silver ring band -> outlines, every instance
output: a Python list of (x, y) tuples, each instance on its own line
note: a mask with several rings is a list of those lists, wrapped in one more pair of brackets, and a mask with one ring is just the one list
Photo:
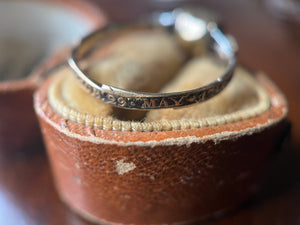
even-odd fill
[[(141, 25), (137, 24), (125, 25), (109, 25), (94, 32), (83, 39), (78, 46), (74, 48), (68, 61), (69, 65), (89, 93), (98, 99), (117, 107), (135, 110), (144, 110), (170, 108), (180, 107), (202, 102), (207, 100), (220, 93), (227, 85), (230, 81), (233, 75), (236, 62), (235, 54), (228, 39), (217, 26), (213, 21), (206, 24), (209, 37), (214, 43), (214, 50), (220, 58), (224, 59), (228, 63), (224, 73), (216, 80), (204, 86), (190, 90), (181, 92), (163, 93), (150, 93), (130, 91), (104, 84), (102, 84), (88, 77), (79, 65), (79, 61), (97, 44), (106, 38), (109, 34), (113, 34), (117, 32), (124, 31), (157, 27), (158, 26), (153, 24)], [(175, 26), (176, 20), (175, 17), (173, 26)]]

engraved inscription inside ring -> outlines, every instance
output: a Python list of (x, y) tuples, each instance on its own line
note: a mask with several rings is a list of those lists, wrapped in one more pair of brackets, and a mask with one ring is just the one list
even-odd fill
[[(218, 79), (211, 83), (204, 86), (182, 92), (164, 93), (144, 93), (121, 89), (93, 81), (80, 67), (79, 62), (87, 52), (86, 44), (91, 47), (95, 45), (104, 38), (108, 38), (105, 34), (113, 27), (113, 32), (116, 32), (128, 29), (131, 30), (135, 28), (141, 29), (140, 24), (134, 24), (124, 26), (116, 24), (111, 24), (106, 27), (101, 28), (83, 39), (78, 46), (74, 48), (72, 53), (68, 61), (69, 65), (90, 94), (100, 100), (121, 108), (140, 110), (158, 109), (180, 107), (206, 101), (219, 93), (225, 88), (230, 81), (233, 75), (236, 62), (235, 53), (232, 48), (228, 39), (217, 26), (209, 27), (207, 31), (210, 39), (220, 48), (212, 49), (219, 57), (227, 62), (227, 66), (225, 71)], [(187, 14), (191, 12), (183, 10), (181, 10), (179, 11)], [(145, 29), (149, 29), (149, 27), (145, 25)], [(221, 51), (216, 51), (217, 49)]]
[(125, 104), (127, 104), (125, 99), (123, 97), (119, 97), (117, 101), (119, 104), (119, 106), (123, 106), (123, 107), (127, 105)]
[(107, 99), (109, 103), (115, 103), (116, 102), (116, 98), (112, 95), (108, 94), (110, 95), (107, 95)]

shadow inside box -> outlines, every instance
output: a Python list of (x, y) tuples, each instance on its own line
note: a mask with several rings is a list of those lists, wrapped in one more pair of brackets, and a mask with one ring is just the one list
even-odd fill
[(256, 201), (262, 201), (279, 196), (280, 194), (300, 185), (300, 147), (292, 148), (285, 151), (278, 155), (274, 161), (270, 166), (269, 171), (263, 183), (261, 190), (257, 194), (255, 198)]
[(300, 167), (300, 145), (294, 142), (293, 141), (291, 135), (291, 123), (287, 120), (284, 134), (281, 139), (273, 140), (277, 142), (276, 146), (278, 146), (274, 153), (273, 158), (271, 158), (270, 163), (267, 168), (267, 170), (259, 190), (251, 200), (246, 204), (250, 205), (255, 203), (255, 202), (259, 203), (275, 197), (299, 184), (300, 184), (300, 173), (299, 175)]
[(300, 210), (299, 206), (300, 198), (300, 177), (299, 173), (300, 169), (300, 148), (298, 148), (292, 153), (284, 153), (280, 155), (280, 159), (275, 160), (270, 167), (269, 171), (259, 191), (250, 199), (238, 208), (227, 212), (224, 214), (220, 214), (202, 223), (196, 223), (200, 225), (204, 224), (211, 225), (258, 225), (262, 224), (267, 225), (279, 224), (294, 225), (300, 221)]
[(295, 224), (295, 221), (300, 221), (300, 210), (299, 206), (300, 198), (300, 145), (291, 141), (291, 127), (290, 123), (287, 123), (285, 136), (283, 136), (284, 140), (278, 140), (278, 148), (274, 154), (274, 158), (272, 158), (270, 163), (264, 176), (259, 189), (251, 198), (239, 207), (223, 214), (218, 214), (208, 220), (197, 224), (222, 225), (249, 225), (261, 224), (268, 225), (281, 223), (284, 224)]

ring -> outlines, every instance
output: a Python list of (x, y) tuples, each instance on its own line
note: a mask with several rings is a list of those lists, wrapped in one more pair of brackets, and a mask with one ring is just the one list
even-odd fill
[[(206, 101), (220, 93), (227, 85), (230, 81), (233, 75), (236, 62), (235, 53), (229, 40), (218, 27), (216, 23), (210, 21), (203, 23), (204, 20), (195, 16), (188, 11), (178, 9), (174, 11), (161, 13), (158, 18), (157, 23), (152, 21), (151, 23), (143, 24), (136, 23), (127, 25), (121, 25), (111, 24), (94, 32), (82, 39), (78, 46), (74, 48), (68, 61), (69, 66), (70, 66), (79, 80), (90, 94), (96, 98), (117, 107), (135, 110), (142, 110), (159, 109), (181, 107)], [(166, 28), (188, 42), (199, 41), (203, 36), (203, 28), (211, 44), (208, 48), (214, 52), (219, 58), (226, 62), (226, 68), (224, 73), (214, 81), (204, 86), (190, 90), (181, 92), (163, 93), (151, 93), (131, 91), (100, 83), (92, 79), (80, 68), (79, 63), (91, 50), (94, 47), (111, 35), (115, 34), (122, 31), (129, 31), (133, 30), (159, 27), (166, 27)]]

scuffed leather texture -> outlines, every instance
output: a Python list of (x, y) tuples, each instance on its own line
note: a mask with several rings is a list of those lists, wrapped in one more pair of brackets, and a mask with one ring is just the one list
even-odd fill
[[(287, 106), (283, 96), (265, 76), (257, 76), (258, 81), (269, 93), (272, 104), (268, 111), (256, 117), (240, 121), (235, 123), (189, 130), (153, 132), (131, 132), (107, 131), (90, 127), (67, 120), (54, 111), (47, 100), (47, 90), (52, 81), (50, 78), (38, 91), (35, 96), (35, 107), (43, 133), (58, 191), (62, 199), (73, 209), (88, 219), (97, 222), (115, 224), (161, 224), (182, 223), (200, 220), (217, 212), (229, 210), (236, 207), (249, 198), (256, 189), (273, 152), (277, 148), (286, 127), (285, 117), (287, 112)], [(179, 138), (184, 138), (194, 137), (199, 139), (188, 144), (178, 142)], [(165, 139), (170, 141), (162, 144)], [(150, 142), (155, 144), (146, 144)]]

